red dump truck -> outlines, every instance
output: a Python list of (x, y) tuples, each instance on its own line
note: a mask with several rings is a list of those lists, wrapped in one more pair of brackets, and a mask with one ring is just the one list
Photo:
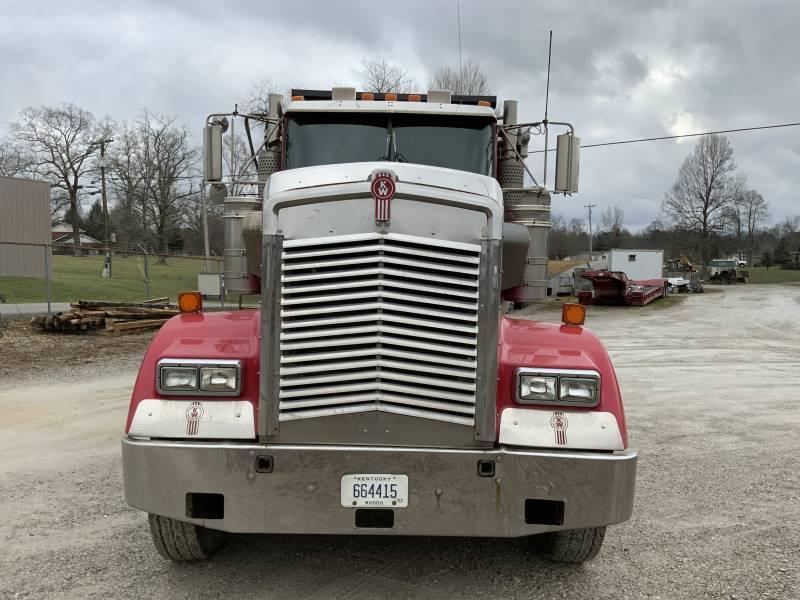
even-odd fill
[[(260, 295), (260, 310), (203, 312), (199, 293), (180, 297), (182, 314), (168, 321), (149, 346), (134, 387), (122, 443), (125, 494), (128, 504), (149, 514), (150, 531), (158, 552), (172, 560), (208, 559), (224, 542), (226, 532), (529, 537), (533, 548), (554, 561), (578, 563), (593, 558), (601, 548), (607, 526), (628, 520), (632, 512), (637, 454), (629, 447), (621, 395), (612, 364), (601, 342), (583, 324), (584, 306), (567, 305), (560, 325), (514, 318), (508, 307), (544, 296), (546, 244), (551, 192), (576, 192), (578, 141), (567, 123), (518, 123), (516, 101), (506, 101), (499, 116), (494, 97), (457, 96), (444, 91), (405, 95), (358, 92), (352, 88), (295, 91), (290, 102), (271, 95), (268, 109), (255, 114), (210, 114), (204, 131), (205, 181), (219, 189), (222, 184), (222, 139), (233, 119), (244, 119), (258, 178), (248, 182), (254, 193), (225, 199), (225, 286), (229, 292)], [(530, 129), (568, 127), (558, 138), (555, 190), (523, 181)], [(263, 144), (253, 144), (254, 131), (263, 132)]]

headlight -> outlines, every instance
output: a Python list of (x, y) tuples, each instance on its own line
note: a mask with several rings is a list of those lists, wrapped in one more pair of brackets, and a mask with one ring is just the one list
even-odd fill
[(593, 378), (567, 378), (563, 377), (560, 379), (559, 394), (559, 399), (564, 402), (592, 405), (596, 403), (597, 395), (597, 380)]
[(189, 359), (180, 359), (166, 358), (159, 361), (157, 369), (157, 388), (160, 393), (168, 395), (232, 396), (239, 395), (241, 391), (241, 380), (242, 366), (239, 360)]
[(519, 387), (519, 401), (524, 403), (549, 402), (554, 402), (556, 399), (556, 392), (557, 378), (552, 376), (530, 375), (521, 375)]
[(180, 391), (192, 391), (197, 390), (197, 368), (193, 367), (169, 366), (162, 366), (160, 370), (160, 388), (165, 391), (175, 392)]
[(539, 404), (590, 407), (595, 406), (599, 403), (600, 383), (600, 375), (596, 371), (588, 370), (564, 370), (541, 368), (518, 368), (517, 373), (517, 394), (516, 401), (521, 404)]
[(238, 369), (235, 367), (202, 367), (200, 370), (200, 389), (203, 391), (226, 392), (235, 392), (238, 388)]

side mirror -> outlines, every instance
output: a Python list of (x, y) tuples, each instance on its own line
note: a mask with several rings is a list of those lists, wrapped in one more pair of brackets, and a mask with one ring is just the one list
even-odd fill
[(224, 123), (215, 122), (205, 126), (203, 136), (203, 173), (204, 181), (209, 182), (218, 182), (222, 180), (223, 172), (223, 145), (222, 136), (227, 127), (227, 121)]
[(580, 139), (572, 134), (567, 133), (557, 136), (556, 177), (554, 189), (555, 193), (562, 193), (569, 194), (578, 192), (579, 165), (580, 159)]

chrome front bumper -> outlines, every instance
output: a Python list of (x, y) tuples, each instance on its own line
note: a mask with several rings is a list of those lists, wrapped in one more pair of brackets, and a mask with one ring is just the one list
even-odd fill
[[(229, 532), (276, 533), (437, 535), (515, 537), (555, 530), (606, 525), (626, 521), (632, 513), (637, 456), (635, 452), (597, 453), (500, 448), (489, 450), (447, 450), (439, 449), (280, 445), (156, 441), (122, 438), (125, 496), (128, 504), (141, 510)], [(390, 528), (356, 528), (355, 509), (340, 506), (340, 481), (343, 474), (378, 473), (408, 474), (409, 507), (394, 509), (394, 525)], [(224, 518), (202, 519), (188, 517), (187, 494), (224, 494)], [(557, 524), (546, 524), (536, 514), (537, 501), (563, 502), (563, 517), (556, 517)], [(478, 476), (478, 461), (494, 461), (494, 476)], [(270, 456), (272, 472), (257, 472), (257, 456)]]

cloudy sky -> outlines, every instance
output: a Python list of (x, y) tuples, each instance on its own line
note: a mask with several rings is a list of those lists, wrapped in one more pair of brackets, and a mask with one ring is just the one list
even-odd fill
[[(361, 58), (379, 56), (406, 65), (424, 92), (431, 72), (441, 63), (458, 64), (456, 1), (410, 0), (392, 3), (368, 1), (166, 0), (119, 3), (106, 1), (0, 0), (0, 135), (25, 106), (71, 102), (120, 121), (132, 119), (142, 107), (176, 116), (199, 133), (206, 113), (227, 109), (247, 97), (253, 83), (266, 78), (281, 86), (324, 88), (360, 84)], [(800, 69), (798, 65), (800, 4), (794, 1), (666, 0), (633, 0), (566, 2), (460, 0), (463, 57), (480, 63), (496, 96), (521, 100), (520, 117), (532, 121), (543, 117), (548, 30), (554, 30), (550, 118), (572, 122), (584, 144), (800, 121)], [(580, 195), (553, 200), (555, 211), (568, 217), (585, 215), (584, 204), (623, 207), (628, 227), (641, 228), (656, 218), (661, 200), (694, 141), (689, 139), (587, 149), (582, 154)], [(730, 134), (738, 166), (769, 202), (774, 221), (799, 212), (796, 190), (800, 173), (800, 131), (800, 127)], [(540, 154), (529, 159), (537, 178), (541, 172)], [(531, 149), (543, 144), (537, 136)]]

